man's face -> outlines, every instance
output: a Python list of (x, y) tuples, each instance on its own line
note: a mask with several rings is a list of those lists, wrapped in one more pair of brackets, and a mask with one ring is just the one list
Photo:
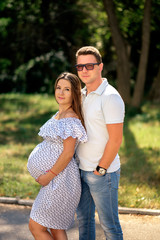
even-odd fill
[[(103, 64), (101, 63), (98, 65), (94, 65), (94, 66), (93, 70), (87, 70), (84, 66), (82, 71), (77, 71), (78, 73), (79, 78), (87, 85), (87, 84), (91, 84), (95, 82), (97, 80), (101, 79), (101, 73), (103, 68)], [(97, 61), (94, 55), (88, 54), (90, 55), (82, 55), (78, 56), (77, 60), (77, 64), (82, 64), (97, 63)]]

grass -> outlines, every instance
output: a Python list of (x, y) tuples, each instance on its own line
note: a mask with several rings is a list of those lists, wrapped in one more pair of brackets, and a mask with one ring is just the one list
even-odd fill
[[(54, 97), (46, 95), (4, 94), (0, 94), (0, 196), (18, 197), (28, 199), (34, 199), (39, 191), (39, 186), (29, 174), (27, 170), (27, 160), (29, 155), (32, 150), (42, 139), (37, 135), (40, 126), (54, 114), (57, 110), (57, 105), (54, 99)], [(160, 106), (157, 104), (145, 103), (142, 108), (142, 114), (138, 114), (134, 117), (130, 118), (126, 115), (124, 127), (124, 139), (120, 150), (121, 162), (121, 177), (119, 191), (119, 206), (145, 208), (152, 208), (156, 209), (160, 208), (160, 122)]]
[(119, 204), (122, 206), (132, 207), (147, 208), (160, 208), (160, 146), (160, 106), (155, 104), (146, 103), (142, 108), (142, 114), (137, 115), (131, 119), (126, 116), (124, 127), (124, 140), (122, 146), (120, 150), (121, 162), (121, 170), (122, 170), (120, 183), (119, 196)]
[(0, 97), (0, 164), (0, 196), (5, 196), (25, 198), (35, 198), (39, 190), (39, 186), (29, 174), (27, 170), (27, 160), (29, 155), (32, 150), (41, 140), (41, 139), (37, 134), (39, 130), (39, 127), (55, 113), (57, 109), (57, 105), (53, 97), (45, 95), (6, 94), (1, 94)]

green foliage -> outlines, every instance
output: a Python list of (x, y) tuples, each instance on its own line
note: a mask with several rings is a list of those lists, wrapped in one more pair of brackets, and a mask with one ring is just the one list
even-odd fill
[[(116, 60), (117, 58), (112, 40), (108, 18), (104, 10), (103, 1), (99, 0), (61, 0), (57, 1), (47, 0), (38, 0), (34, 1), (28, 0), (24, 1), (20, 0), (2, 0), (0, 3), (0, 33), (1, 41), (0, 50), (1, 54), (0, 69), (0, 92), (42, 92), (53, 93), (53, 82), (59, 74), (64, 71), (74, 71), (73, 66), (75, 63), (75, 53), (78, 48), (85, 45), (94, 45), (101, 51), (104, 64), (103, 76), (106, 77), (116, 85)], [(132, 91), (134, 89), (141, 48), (143, 11), (145, 0), (115, 0), (116, 14), (122, 35), (125, 39), (130, 58)], [(149, 59), (147, 74), (147, 79), (144, 93), (148, 93), (152, 83), (158, 71), (159, 64), (160, 48), (159, 37), (160, 4), (160, 0), (152, 0), (151, 27), (151, 37)], [(64, 57), (59, 59), (59, 52)], [(50, 58), (46, 59), (50, 54)]]
[(104, 9), (102, 1), (92, 0), (84, 1), (86, 0), (80, 0), (78, 3), (79, 7), (84, 11), (86, 17), (82, 20), (87, 24), (92, 37), (91, 36), (90, 43), (92, 45), (93, 45), (103, 52), (104, 43), (105, 44), (107, 44), (107, 41), (105, 43), (104, 39), (106, 40), (110, 39), (111, 37), (111, 32), (109, 31), (109, 27), (107, 24), (107, 17), (105, 11), (104, 13)]
[[(63, 72), (68, 70), (69, 69), (69, 65), (63, 55), (63, 52), (56, 52), (52, 51), (48, 53), (35, 58), (28, 61), (27, 63), (20, 66), (15, 70), (14, 77), (13, 76), (14, 81), (18, 86), (17, 90), (21, 92), (36, 92), (43, 93), (49, 92), (47, 93), (52, 94), (54, 91), (54, 84), (56, 79), (61, 71)], [(46, 74), (43, 76), (45, 69), (47, 69)]]
[(6, 68), (7, 70), (9, 66), (10, 68), (11, 62), (9, 59), (0, 59), (0, 69), (1, 73), (4, 73), (6, 70)]
[(0, 32), (1, 36), (5, 38), (7, 35), (7, 27), (11, 21), (11, 19), (9, 18), (1, 18), (0, 21)]
[[(79, 46), (85, 43), (89, 38), (89, 33), (87, 24), (82, 21), (84, 16), (83, 14), (76, 4), (76, 1), (71, 0), (65, 1), (43, 1), (39, 0), (33, 1), (29, 0), (25, 1), (11, 1), (7, 0), (1, 9), (0, 28), (0, 33), (3, 37), (1, 43), (0, 49), (1, 53), (1, 58), (7, 59), (11, 62), (11, 66), (6, 70), (7, 74), (5, 79), (0, 77), (0, 83), (1, 85), (0, 92), (10, 91), (27, 92), (52, 92), (53, 88), (52, 83), (57, 76), (62, 72), (66, 70), (71, 70), (71, 66), (74, 65), (75, 59), (74, 53), (75, 49), (75, 46)], [(11, 85), (5, 84), (11, 76)], [(35, 87), (29, 83), (35, 82), (35, 78), (37, 82), (36, 87)], [(58, 56), (62, 55), (63, 59)], [(41, 60), (37, 61), (38, 57)], [(38, 81), (40, 85), (38, 88)]]

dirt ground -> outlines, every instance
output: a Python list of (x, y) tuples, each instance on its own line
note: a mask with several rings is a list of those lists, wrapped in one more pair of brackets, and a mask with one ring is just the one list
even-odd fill
[[(28, 223), (31, 207), (29, 207), (7, 204), (0, 204), (0, 240), (34, 240), (28, 229)], [(160, 216), (154, 216), (127, 214), (120, 214), (119, 216), (124, 235), (124, 240), (156, 240), (160, 239)], [(68, 240), (78, 240), (78, 232), (77, 221), (75, 221), (74, 227), (67, 231)], [(105, 240), (105, 237), (103, 231), (100, 226), (97, 214), (96, 215), (96, 240)]]

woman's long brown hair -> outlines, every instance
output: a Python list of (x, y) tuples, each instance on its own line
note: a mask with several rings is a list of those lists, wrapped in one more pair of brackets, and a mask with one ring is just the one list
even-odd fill
[(85, 127), (84, 123), (84, 119), (83, 117), (81, 103), (82, 105), (81, 90), (81, 83), (78, 77), (74, 74), (66, 72), (65, 72), (61, 74), (60, 74), (58, 78), (56, 79), (55, 86), (55, 90), (60, 79), (63, 79), (69, 81), (71, 84), (72, 100), (73, 98), (72, 103), (72, 108), (76, 114), (77, 114), (83, 125)]

